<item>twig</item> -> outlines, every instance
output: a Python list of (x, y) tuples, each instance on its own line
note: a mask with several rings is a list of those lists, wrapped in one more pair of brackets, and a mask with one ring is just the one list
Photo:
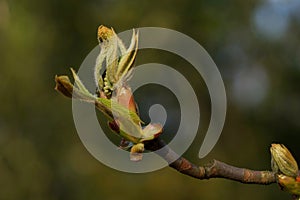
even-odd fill
[[(222, 178), (228, 179), (248, 184), (261, 184), (266, 185), (276, 183), (276, 176), (274, 172), (270, 171), (256, 171), (248, 169), (241, 168), (235, 167), (219, 161), (218, 160), (214, 160), (203, 166), (197, 166), (186, 159), (181, 157), (169, 165), (171, 167), (183, 174), (199, 179)], [(146, 149), (153, 151), (159, 150), (163, 147), (167, 147), (165, 151), (157, 151), (158, 154), (167, 161), (173, 160), (171, 159), (178, 156), (172, 149), (168, 148), (163, 140), (159, 138), (155, 139), (146, 143), (145, 144)]]

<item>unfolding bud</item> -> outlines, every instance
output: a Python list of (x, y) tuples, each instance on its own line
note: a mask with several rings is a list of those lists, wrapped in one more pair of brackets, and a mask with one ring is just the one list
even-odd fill
[(271, 166), (273, 171), (277, 173), (281, 173), (287, 176), (294, 177), (294, 178), (297, 177), (298, 173), (298, 167), (297, 163), (292, 155), (288, 149), (282, 144), (272, 144), (270, 149), (271, 153)]
[(297, 179), (296, 179), (293, 177), (286, 176), (282, 174), (279, 174), (278, 177), (278, 183), (281, 187), (283, 190), (295, 195), (300, 195), (300, 181)]
[[(74, 79), (74, 84), (72, 84), (67, 76), (55, 76), (56, 85), (55, 89), (65, 96), (93, 104), (107, 117), (109, 127), (126, 141), (121, 147), (124, 148), (131, 148), (130, 159), (134, 161), (138, 161), (142, 159), (142, 153), (144, 150), (144, 146), (143, 142), (151, 140), (159, 136), (162, 132), (162, 126), (159, 124), (149, 124), (142, 128), (143, 123), (138, 114), (137, 108), (131, 89), (128, 82), (133, 73), (134, 64), (138, 49), (138, 32), (133, 30), (130, 44), (127, 49), (124, 44), (112, 28), (108, 28), (102, 25), (98, 28), (97, 37), (100, 47), (100, 52), (96, 60), (94, 71), (94, 77), (96, 85), (97, 85), (96, 94), (92, 94), (85, 86), (75, 71), (71, 69), (72, 75)], [(105, 71), (102, 75), (102, 66), (106, 67)]]
[(143, 157), (142, 153), (144, 152), (144, 145), (143, 143), (140, 143), (133, 145), (131, 149), (130, 156), (130, 160), (133, 161), (138, 161), (142, 160), (142, 155)]

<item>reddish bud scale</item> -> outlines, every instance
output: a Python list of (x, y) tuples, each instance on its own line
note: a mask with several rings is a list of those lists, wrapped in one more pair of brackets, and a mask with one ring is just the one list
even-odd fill
[(108, 124), (111, 129), (112, 130), (116, 132), (117, 133), (121, 132), (120, 131), (119, 124), (118, 126), (117, 121), (113, 120), (115, 121), (108, 122)]
[(136, 113), (137, 111), (135, 101), (133, 96), (132, 93), (131, 89), (128, 87), (124, 86), (122, 87), (117, 89), (116, 94), (117, 99), (118, 103), (124, 106), (130, 110), (131, 111)]

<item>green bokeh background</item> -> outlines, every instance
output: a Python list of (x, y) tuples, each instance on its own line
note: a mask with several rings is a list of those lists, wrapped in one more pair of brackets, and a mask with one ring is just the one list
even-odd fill
[[(196, 141), (184, 155), (197, 164), (202, 164), (214, 158), (236, 166), (257, 169), (270, 169), (269, 147), (272, 142), (284, 143), (294, 154), (296, 159), (300, 161), (299, 139), (300, 89), (300, 18), (291, 4), (295, 1), (272, 0), (232, 1), (217, 0), (207, 1), (154, 0), (150, 1), (143, 0), (61, 1), (55, 0), (49, 1), (27, 0), (20, 1), (0, 0), (0, 194), (0, 199), (41, 199), (45, 200), (64, 199), (103, 199), (107, 200), (130, 199), (262, 199), (289, 199), (290, 195), (280, 191), (278, 186), (274, 184), (270, 186), (247, 185), (227, 180), (217, 179), (200, 181), (183, 175), (170, 168), (144, 174), (130, 174), (116, 171), (105, 166), (91, 156), (87, 151), (77, 135), (72, 116), (71, 101), (58, 94), (54, 89), (54, 75), (59, 74), (69, 74), (69, 66), (78, 69), (86, 55), (97, 45), (96, 32), (98, 26), (103, 23), (119, 32), (137, 27), (150, 26), (170, 28), (188, 35), (200, 43), (208, 52), (218, 66), (224, 80), (228, 101), (228, 109), (226, 123), (219, 141), (211, 153), (201, 161), (197, 157), (199, 148), (207, 127), (210, 114), (210, 103), (208, 93), (203, 81), (196, 87), (201, 107), (201, 128)], [(137, 63), (158, 62), (180, 68), (185, 62), (173, 54), (146, 52), (138, 54)], [(272, 5), (281, 8), (287, 7), (291, 10), (279, 11), (279, 19), (287, 19), (282, 25), (276, 17), (269, 9)], [(191, 73), (189, 78), (196, 83), (200, 78)], [(263, 15), (257, 15), (262, 10)]]

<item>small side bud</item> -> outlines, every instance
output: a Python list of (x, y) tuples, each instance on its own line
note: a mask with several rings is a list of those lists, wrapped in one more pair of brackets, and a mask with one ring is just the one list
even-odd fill
[(281, 173), (287, 176), (293, 177), (296, 178), (298, 174), (298, 167), (297, 163), (292, 155), (288, 149), (282, 144), (272, 144), (270, 149), (271, 153), (271, 156), (272, 170), (277, 173)]
[(144, 145), (143, 143), (139, 143), (134, 145), (133, 145), (131, 149), (130, 156), (130, 160), (133, 161), (138, 161), (142, 160), (143, 155), (142, 154), (144, 151)]
[(62, 94), (67, 97), (72, 98), (73, 86), (72, 82), (71, 84), (69, 77), (68, 79), (68, 76), (57, 76), (56, 74), (55, 78), (56, 86), (55, 85), (55, 90), (56, 90)]

